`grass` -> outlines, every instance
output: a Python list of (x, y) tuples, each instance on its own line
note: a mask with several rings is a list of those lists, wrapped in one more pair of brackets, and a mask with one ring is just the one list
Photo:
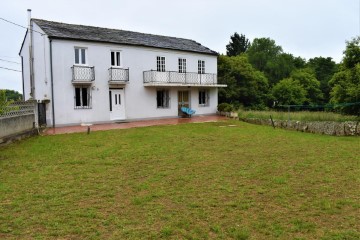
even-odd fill
[(163, 126), (98, 132), (36, 137), (0, 148), (0, 239), (301, 239), (318, 239), (331, 240), (360, 238), (360, 193), (359, 182), (360, 170), (359, 155), (360, 137), (336, 137), (299, 133), (233, 121), (219, 123), (188, 124), (173, 126)]
[(331, 112), (313, 112), (305, 111), (295, 112), (291, 111), (290, 114), (288, 112), (272, 111), (253, 111), (239, 111), (239, 118), (252, 118), (265, 119), (269, 119), (271, 114), (273, 119), (280, 120), (288, 120), (290, 116), (290, 120), (307, 121), (334, 121), (338, 122), (351, 121), (360, 121), (360, 117), (348, 115), (343, 115)]

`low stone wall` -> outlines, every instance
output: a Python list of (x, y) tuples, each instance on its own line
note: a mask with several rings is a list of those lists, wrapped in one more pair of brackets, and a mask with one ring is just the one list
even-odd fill
[[(360, 123), (355, 121), (340, 122), (324, 121), (299, 121), (289, 120), (291, 121), (283, 120), (273, 120), (275, 128), (280, 128), (298, 131), (311, 133), (315, 133), (328, 135), (341, 136), (360, 136)], [(242, 121), (254, 124), (263, 125), (267, 125), (272, 126), (272, 121), (269, 119), (241, 119)]]
[(27, 136), (32, 134), (35, 132), (34, 129), (35, 115), (33, 114), (28, 114), (28, 115), (0, 118), (0, 144), (6, 143), (21, 138), (21, 136)]

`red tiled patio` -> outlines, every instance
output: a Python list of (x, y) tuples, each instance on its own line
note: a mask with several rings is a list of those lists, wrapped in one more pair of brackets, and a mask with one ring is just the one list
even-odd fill
[[(152, 126), (163, 125), (174, 125), (186, 123), (205, 122), (211, 122), (224, 121), (228, 118), (222, 116), (214, 115), (209, 116), (195, 116), (191, 118), (173, 118), (150, 120), (136, 121), (120, 123), (95, 124), (90, 126), (90, 131), (98, 131), (116, 129), (126, 129), (131, 128)], [(83, 132), (87, 132), (88, 126), (84, 125), (78, 125), (74, 126), (70, 126), (51, 128), (46, 129), (44, 133), (46, 135), (64, 134), (69, 133)]]

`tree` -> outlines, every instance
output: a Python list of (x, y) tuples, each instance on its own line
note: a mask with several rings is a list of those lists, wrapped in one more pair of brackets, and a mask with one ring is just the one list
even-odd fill
[(305, 104), (316, 104), (320, 103), (323, 99), (323, 95), (320, 88), (320, 82), (316, 79), (315, 74), (312, 69), (300, 69), (293, 71), (291, 74), (291, 79), (300, 83), (300, 84), (306, 92), (305, 96), (306, 96)]
[(242, 53), (245, 53), (250, 46), (250, 41), (243, 34), (239, 35), (236, 31), (230, 38), (231, 39), (228, 45), (226, 45), (227, 52), (227, 56), (236, 56)]
[(332, 59), (331, 57), (323, 58), (325, 57), (314, 57), (316, 58), (309, 59), (307, 66), (312, 69), (315, 73), (316, 77), (320, 82), (320, 88), (323, 94), (324, 98), (324, 102), (328, 102), (330, 98), (330, 89), (329, 82), (330, 80), (337, 71), (338, 66), (337, 65)]
[(356, 38), (354, 38), (350, 41), (347, 41), (346, 44), (346, 50), (342, 53), (344, 53), (343, 63), (345, 68), (347, 69), (354, 68), (359, 62), (360, 64), (360, 36)]
[(339, 72), (335, 73), (335, 74), (330, 81), (329, 84), (331, 88), (330, 97), (331, 97), (330, 102), (336, 104), (352, 103), (355, 105), (345, 105), (341, 107), (341, 111), (345, 113), (350, 114), (360, 115), (360, 54), (360, 37), (356, 37), (351, 41), (346, 42), (346, 49), (344, 52), (343, 62), (340, 68)]
[(297, 80), (293, 80), (292, 78), (286, 78), (277, 83), (272, 89), (272, 94), (275, 99), (279, 105), (302, 105), (306, 100), (306, 91), (303, 87)]
[(241, 104), (246, 107), (259, 108), (264, 108), (266, 103), (268, 88), (268, 82), (264, 74), (252, 67), (248, 60), (246, 54), (230, 57), (222, 55), (218, 57), (218, 75), (219, 83), (227, 84), (229, 87), (219, 89), (219, 102), (226, 102), (230, 103)]
[(249, 61), (254, 67), (260, 71), (266, 72), (267, 65), (270, 60), (274, 60), (278, 55), (282, 53), (282, 49), (281, 47), (276, 45), (275, 41), (269, 38), (255, 38), (253, 42), (247, 52)]
[(13, 101), (11, 100), (7, 100), (6, 97), (6, 91), (0, 89), (0, 115), (5, 113), (9, 110), (8, 107), (12, 102), (13, 104)]
[(284, 53), (280, 53), (279, 55), (273, 58), (268, 60), (265, 70), (266, 76), (268, 77), (270, 85), (274, 85), (281, 80), (289, 77), (292, 71), (296, 69), (295, 63), (295, 59), (292, 54)]
[(5, 98), (8, 100), (15, 100), (13, 101), (21, 100), (22, 98), (22, 94), (17, 91), (6, 89), (4, 89), (5, 93)]

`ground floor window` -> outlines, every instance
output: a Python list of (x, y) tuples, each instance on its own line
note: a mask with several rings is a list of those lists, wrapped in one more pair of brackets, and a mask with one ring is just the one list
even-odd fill
[(209, 91), (207, 90), (199, 90), (199, 105), (202, 106), (209, 106)]
[(170, 100), (169, 95), (169, 90), (157, 90), (156, 101), (157, 99), (157, 108), (169, 108), (169, 104)]
[(86, 109), (91, 108), (91, 103), (90, 88), (88, 87), (75, 87), (75, 97), (74, 95), (75, 103), (75, 109)]

